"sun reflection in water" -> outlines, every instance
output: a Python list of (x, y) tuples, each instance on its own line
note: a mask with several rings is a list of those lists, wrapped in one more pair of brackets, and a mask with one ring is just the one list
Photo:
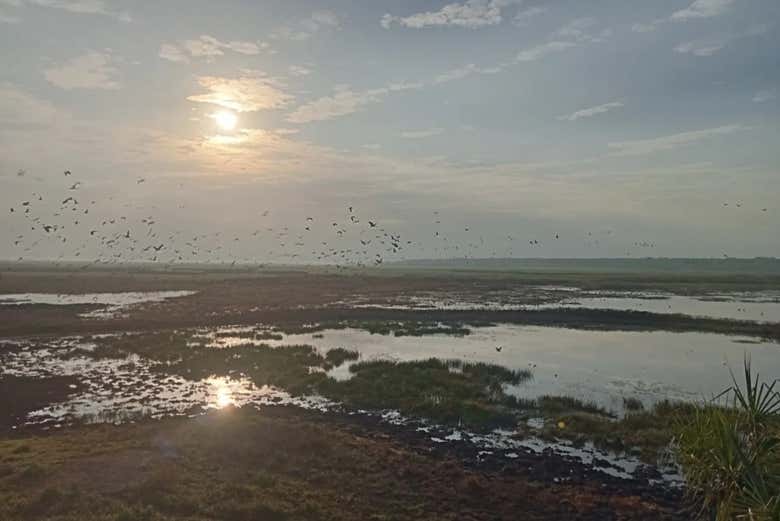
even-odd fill
[(212, 378), (207, 381), (210, 387), (209, 398), (209, 406), (213, 408), (222, 409), (227, 407), (236, 405), (236, 401), (229, 380), (225, 378)]

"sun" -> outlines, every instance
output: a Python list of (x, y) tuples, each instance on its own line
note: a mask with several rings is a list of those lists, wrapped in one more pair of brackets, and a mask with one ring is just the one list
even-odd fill
[(238, 119), (237, 115), (235, 113), (228, 111), (221, 111), (216, 113), (212, 116), (217, 124), (221, 129), (229, 131), (235, 129)]

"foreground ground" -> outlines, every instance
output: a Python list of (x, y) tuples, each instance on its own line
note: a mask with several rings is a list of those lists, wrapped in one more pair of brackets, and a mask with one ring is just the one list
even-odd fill
[(257, 411), (228, 409), (191, 419), (173, 419), (120, 426), (88, 426), (48, 435), (29, 434), (0, 440), (0, 518), (7, 520), (158, 520), (179, 519), (204, 520), (386, 520), (426, 519), (479, 520), (484, 519), (649, 520), (684, 519), (679, 503), (650, 495), (646, 491), (616, 487), (604, 482), (581, 480), (567, 484), (549, 482), (526, 474), (518, 467), (504, 469), (460, 461), (456, 453), (433, 452), (399, 441), (378, 430), (338, 420), (321, 421), (307, 413), (284, 408), (274, 408)]

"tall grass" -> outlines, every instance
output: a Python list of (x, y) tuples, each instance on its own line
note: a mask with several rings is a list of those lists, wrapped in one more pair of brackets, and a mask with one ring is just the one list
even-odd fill
[(699, 517), (716, 521), (744, 520), (749, 521), (780, 521), (780, 393), (776, 389), (777, 380), (771, 383), (761, 382), (758, 374), (752, 373), (750, 361), (747, 357), (744, 363), (744, 384), (740, 385), (732, 372), (733, 384), (711, 403), (698, 407), (678, 425), (677, 447), (678, 457), (692, 495), (700, 506)]

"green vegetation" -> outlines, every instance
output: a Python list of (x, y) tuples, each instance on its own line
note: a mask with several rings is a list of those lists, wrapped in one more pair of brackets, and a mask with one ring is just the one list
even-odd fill
[(328, 351), (325, 356), (326, 360), (331, 367), (337, 367), (348, 361), (358, 360), (360, 356), (358, 352), (353, 350), (349, 350), (344, 348), (335, 348)]
[(580, 443), (590, 441), (599, 447), (620, 452), (634, 452), (646, 462), (655, 463), (670, 445), (675, 435), (675, 425), (680, 418), (687, 418), (695, 410), (695, 405), (677, 402), (661, 401), (648, 410), (630, 411), (621, 419), (615, 419), (604, 413), (599, 413), (587, 406), (577, 409), (573, 406), (567, 411), (553, 415), (545, 415), (548, 419), (543, 430), (543, 436), (550, 438), (559, 438), (568, 439)]
[(624, 397), (623, 400), (624, 409), (628, 412), (635, 412), (643, 410), (644, 408), (642, 401), (637, 398), (633, 397)]
[(754, 377), (747, 359), (744, 368), (744, 387), (740, 386), (733, 375), (734, 385), (725, 392), (730, 408), (707, 404), (696, 408), (686, 420), (678, 423), (677, 456), (682, 466), (691, 494), (701, 505), (702, 517), (722, 521), (743, 519), (761, 521), (777, 521), (780, 517), (780, 392), (775, 390), (777, 380), (771, 384), (759, 383), (758, 374)]
[(354, 407), (380, 409), (396, 409), (407, 415), (422, 417), (446, 424), (462, 424), (470, 427), (479, 428), (515, 425), (517, 419), (516, 412), (517, 402), (503, 391), (504, 384), (517, 384), (531, 377), (528, 371), (512, 371), (500, 366), (480, 363), (474, 364), (455, 361), (430, 360), (404, 362), (382, 361), (361, 362), (349, 367), (354, 376), (346, 381), (327, 380), (320, 383), (319, 390), (325, 395)]

